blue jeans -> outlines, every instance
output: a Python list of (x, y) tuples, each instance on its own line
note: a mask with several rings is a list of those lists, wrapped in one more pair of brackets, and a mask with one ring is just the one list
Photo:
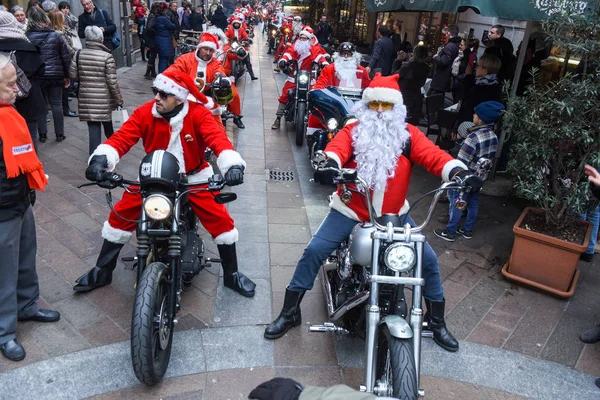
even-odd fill
[[(311, 290), (315, 279), (323, 262), (351, 233), (357, 222), (343, 215), (332, 208), (307, 246), (297, 266), (294, 274), (288, 286), (289, 290), (296, 291)], [(423, 270), (423, 278), (425, 279), (424, 296), (431, 301), (441, 301), (445, 299), (436, 255), (430, 245), (426, 242), (424, 247)], [(407, 221), (414, 226), (414, 222), (409, 216)]]
[(159, 74), (166, 70), (169, 65), (169, 61), (170, 57), (166, 56), (161, 56), (159, 53), (158, 58), (159, 58), (158, 67), (158, 72)]
[(600, 205), (594, 210), (580, 215), (579, 218), (584, 219), (592, 223), (593, 227), (592, 232), (586, 253), (589, 254), (594, 254), (599, 230), (600, 222)]
[[(467, 203), (467, 214), (466, 221), (464, 225), (464, 231), (472, 231), (478, 214), (478, 204), (479, 192), (466, 194), (462, 197)], [(458, 210), (454, 205), (454, 201), (458, 196), (458, 192), (451, 190), (448, 192), (449, 204), (449, 221), (446, 227), (447, 231), (454, 233), (457, 231), (458, 225), (462, 216), (462, 211)]]

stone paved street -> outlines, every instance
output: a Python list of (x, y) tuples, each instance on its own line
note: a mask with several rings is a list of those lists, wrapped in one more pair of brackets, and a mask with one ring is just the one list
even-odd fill
[[(124, 398), (215, 399), (242, 399), (259, 383), (275, 376), (291, 377), (309, 386), (345, 383), (356, 388), (363, 383), (362, 356), (365, 344), (357, 339), (308, 332), (307, 325), (326, 322), (326, 313), (319, 281), (302, 301), (303, 325), (274, 342), (262, 338), (263, 329), (281, 310), (285, 287), (304, 248), (328, 210), (327, 196), (333, 190), (308, 181), (312, 176), (306, 149), (295, 147), (291, 125), (276, 131), (270, 129), (285, 76), (276, 73), (260, 37), (250, 52), (259, 81), (250, 81), (247, 75), (237, 85), (242, 96), (245, 131), (227, 126), (228, 134), (248, 165), (244, 185), (233, 188), (239, 198), (228, 206), (240, 232), (238, 251), (240, 270), (257, 282), (256, 297), (246, 299), (223, 287), (219, 267), (206, 268), (183, 295), (183, 309), (178, 318), (171, 362), (164, 382), (150, 389), (138, 383), (131, 368), (129, 342), (135, 271), (118, 266), (111, 285), (86, 294), (75, 294), (71, 289), (76, 278), (93, 266), (102, 244), (100, 231), (109, 211), (103, 189), (95, 187), (76, 188), (83, 181), (88, 155), (87, 125), (76, 118), (65, 118), (66, 141), (58, 143), (51, 139), (38, 150), (51, 181), (45, 193), (39, 193), (35, 211), (38, 239), (38, 265), (42, 306), (59, 309), (63, 317), (57, 324), (20, 323), (17, 334), (27, 353), (27, 359), (15, 364), (0, 356), (0, 399)], [(578, 340), (580, 332), (600, 322), (600, 261), (579, 264), (581, 275), (574, 297), (565, 301), (509, 283), (499, 272), (512, 250), (512, 227), (524, 205), (519, 200), (482, 196), (474, 239), (449, 243), (434, 237), (432, 230), (444, 226), (435, 219), (445, 212), (441, 204), (426, 232), (438, 257), (445, 289), (448, 327), (461, 342), (459, 353), (447, 353), (428, 339), (424, 340), (422, 385), (428, 399), (599, 399), (600, 393), (592, 381), (600, 374), (600, 345), (585, 345)], [(151, 98), (151, 82), (143, 79), (145, 66), (139, 62), (132, 68), (119, 71), (119, 82), (128, 113)], [(439, 184), (439, 179), (416, 166), (408, 197), (411, 203)], [(134, 180), (143, 151), (140, 143), (118, 163), (118, 172)], [(293, 182), (269, 180), (269, 171), (294, 172)], [(418, 222), (424, 217), (427, 201), (410, 215)], [(216, 257), (216, 246), (203, 234), (208, 253)], [(122, 256), (135, 254), (134, 242), (125, 246)], [(113, 201), (121, 196), (115, 189)]]

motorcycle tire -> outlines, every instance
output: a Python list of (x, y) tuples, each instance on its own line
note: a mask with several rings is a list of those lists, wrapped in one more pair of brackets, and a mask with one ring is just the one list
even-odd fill
[(388, 387), (388, 391), (387, 396), (404, 400), (416, 400), (418, 396), (417, 380), (412, 338), (406, 339), (400, 339), (392, 336), (387, 326), (382, 325), (379, 330), (376, 372), (375, 376), (378, 382), (385, 380)]
[(305, 131), (305, 127), (306, 103), (300, 103), (297, 105), (297, 109), (295, 123), (295, 141), (297, 146), (302, 146), (304, 139)]
[(151, 386), (161, 381), (167, 369), (170, 359), (173, 338), (174, 316), (169, 316), (171, 308), (169, 296), (169, 269), (164, 263), (154, 262), (146, 267), (138, 283), (132, 318), (131, 341), (131, 354), (133, 369), (138, 380), (146, 385)]

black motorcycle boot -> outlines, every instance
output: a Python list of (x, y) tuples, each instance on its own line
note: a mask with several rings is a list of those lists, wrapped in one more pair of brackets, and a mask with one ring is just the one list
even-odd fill
[(219, 245), (217, 246), (220, 257), (224, 275), (224, 286), (233, 290), (246, 297), (254, 297), (256, 284), (238, 270), (237, 257), (235, 244), (230, 245)]
[(245, 129), (245, 127), (241, 119), (243, 119), (242, 118), (241, 114), (240, 116), (234, 116), (233, 119), (233, 123), (240, 129)]
[(265, 330), (264, 337), (268, 339), (276, 339), (282, 337), (288, 330), (301, 324), (301, 313), (300, 304), (306, 291), (293, 291), (286, 287), (286, 290), (283, 307), (279, 315)]
[(149, 80), (153, 78), (151, 76), (152, 68), (149, 66), (147, 66), (146, 73), (144, 74), (144, 78)]
[(442, 301), (436, 302), (425, 299), (427, 310), (425, 317), (425, 321), (427, 321), (429, 325), (429, 330), (433, 331), (433, 339), (439, 346), (450, 352), (457, 352), (459, 349), (459, 343), (448, 330), (446, 326), (444, 317), (445, 315), (445, 299)]
[(249, 61), (246, 66), (249, 74), (251, 78), (252, 81), (260, 79), (254, 75), (252, 64)]
[(112, 280), (112, 273), (116, 266), (119, 254), (124, 244), (114, 243), (107, 240), (104, 240), (102, 248), (97, 260), (96, 266), (86, 273), (81, 276), (76, 280), (77, 284), (73, 288), (74, 291), (81, 292), (90, 291), (96, 288), (110, 284)]
[(599, 342), (600, 340), (600, 324), (596, 326), (596, 327), (588, 329), (581, 334), (580, 336), (580, 340), (585, 343), (593, 344)]

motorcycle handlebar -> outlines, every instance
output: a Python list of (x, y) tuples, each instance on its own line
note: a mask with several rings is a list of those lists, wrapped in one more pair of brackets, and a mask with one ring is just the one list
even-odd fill
[[(208, 185), (208, 188), (204, 188), (204, 190), (213, 191), (220, 191), (226, 186), (226, 182), (223, 176), (219, 174), (214, 174), (213, 176), (204, 181), (191, 183), (180, 182), (179, 185), (187, 191), (192, 191), (197, 187)], [(78, 185), (78, 189), (85, 186), (98, 185), (102, 183), (110, 183), (118, 187), (140, 186), (140, 182), (123, 179), (123, 176), (114, 172), (104, 172), (101, 177), (101, 180), (84, 184)]]

